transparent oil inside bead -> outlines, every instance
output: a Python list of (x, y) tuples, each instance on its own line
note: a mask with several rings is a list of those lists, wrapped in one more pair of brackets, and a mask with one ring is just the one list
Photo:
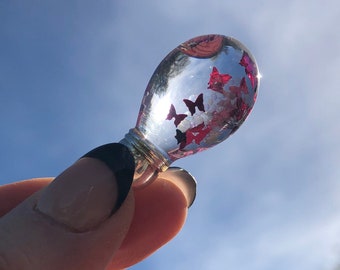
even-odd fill
[(258, 70), (254, 59), (246, 48), (237, 41), (232, 38), (217, 36), (221, 41), (221, 45), (212, 56), (195, 57), (178, 47), (163, 60), (154, 73), (146, 89), (142, 103), (136, 127), (143, 135), (146, 140), (152, 143), (155, 147), (170, 163), (177, 159), (202, 151), (219, 143), (227, 138), (238, 129), (250, 112), (256, 99), (258, 84)]

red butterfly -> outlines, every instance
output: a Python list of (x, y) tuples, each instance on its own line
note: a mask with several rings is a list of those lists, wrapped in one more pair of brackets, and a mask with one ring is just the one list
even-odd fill
[(231, 112), (230, 116), (234, 118), (236, 121), (240, 121), (241, 120), (250, 112), (251, 108), (240, 96), (236, 101), (236, 108)]
[(242, 91), (244, 94), (248, 94), (248, 89), (245, 78), (244, 76), (241, 80), (240, 85), (241, 86), (231, 86), (229, 87), (230, 91), (238, 95), (240, 95)]
[(201, 111), (205, 112), (203, 101), (203, 94), (201, 93), (197, 98), (195, 102), (191, 101), (187, 99), (185, 99), (183, 100), (186, 105), (188, 108), (192, 116), (196, 111), (195, 108), (196, 107)]
[(201, 123), (201, 124), (195, 127), (188, 130), (187, 129), (186, 136), (186, 143), (189, 144), (195, 141), (195, 143), (199, 145), (201, 142), (211, 130), (211, 128), (209, 127), (203, 128), (205, 127), (204, 123)]
[(220, 74), (217, 68), (215, 67), (214, 66), (210, 75), (210, 79), (208, 83), (208, 89), (222, 93), (224, 85), (228, 83), (228, 81), (233, 77), (228, 74)]
[(245, 71), (247, 75), (250, 80), (252, 87), (256, 86), (255, 85), (256, 79), (256, 77), (254, 73), (255, 66), (254, 62), (250, 59), (249, 55), (245, 52), (244, 52), (242, 57), (239, 63), (240, 65), (245, 67)]
[(242, 57), (239, 63), (242, 66), (244, 66), (247, 74), (249, 73), (253, 73), (254, 72), (254, 68), (253, 63), (249, 56), (246, 52), (244, 52)]
[(201, 124), (197, 126), (187, 130), (186, 132), (183, 132), (178, 129), (176, 129), (176, 134), (175, 138), (177, 139), (177, 144), (180, 144), (179, 149), (181, 150), (187, 145), (194, 142), (195, 142), (198, 146), (201, 142), (211, 130), (211, 128), (209, 127), (205, 127), (204, 123), (201, 123)]
[(185, 114), (177, 114), (175, 108), (173, 104), (171, 104), (170, 110), (168, 115), (167, 116), (166, 120), (171, 120), (172, 118), (176, 119), (174, 121), (175, 126), (177, 127), (180, 123), (183, 120), (188, 116)]

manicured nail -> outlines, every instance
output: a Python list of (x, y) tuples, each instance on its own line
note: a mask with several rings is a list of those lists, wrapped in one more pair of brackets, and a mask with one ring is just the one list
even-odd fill
[(87, 231), (99, 225), (114, 213), (121, 205), (124, 201), (130, 189), (132, 183), (134, 171), (134, 159), (129, 150), (123, 144), (113, 143), (101, 146), (89, 152), (58, 176), (42, 193), (37, 204), (37, 210), (51, 218), (58, 223), (62, 224), (75, 231)]
[(191, 207), (195, 199), (196, 195), (196, 181), (194, 177), (187, 171), (181, 168), (177, 167), (170, 167), (164, 172), (160, 173), (158, 177), (172, 182), (178, 186), (182, 191), (187, 201), (188, 208)]
[(126, 146), (118, 143), (110, 143), (112, 144), (107, 144), (94, 149), (83, 156), (97, 159), (105, 163), (111, 170), (115, 174), (118, 188), (118, 197), (116, 207), (118, 209), (124, 201), (130, 189), (132, 183), (135, 167), (134, 158), (133, 156)]

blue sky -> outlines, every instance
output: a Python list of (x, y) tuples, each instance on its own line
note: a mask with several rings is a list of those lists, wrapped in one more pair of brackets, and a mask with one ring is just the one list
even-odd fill
[(340, 34), (337, 29), (340, 7), (339, 1), (329, 0), (326, 4), (316, 0), (286, 1), (221, 1), (183, 0), (159, 2), (153, 1), (16, 1), (2, 0), (0, 4), (0, 137), (2, 153), (0, 157), (0, 184), (27, 178), (56, 175), (87, 151), (101, 144), (120, 140), (134, 124), (145, 87), (155, 68), (167, 53), (183, 41), (202, 34), (217, 33), (236, 37), (250, 49), (256, 58), (262, 75), (258, 99), (253, 111), (242, 127), (224, 143), (206, 152), (178, 161), (174, 165), (184, 167), (197, 177), (198, 185), (197, 199), (189, 213), (188, 221), (183, 230), (173, 241), (133, 269), (175, 269), (302, 270), (340, 270), (340, 128), (338, 122), (340, 111), (339, 72), (340, 60)]

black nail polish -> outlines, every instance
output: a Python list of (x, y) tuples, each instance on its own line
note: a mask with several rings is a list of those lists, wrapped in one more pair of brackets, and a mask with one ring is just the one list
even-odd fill
[(97, 159), (103, 162), (112, 170), (115, 175), (117, 183), (118, 189), (118, 196), (115, 208), (114, 207), (113, 212), (120, 207), (126, 198), (132, 184), (135, 168), (135, 164), (133, 156), (127, 147), (122, 144), (118, 143), (110, 143), (98, 147), (92, 150), (86, 154), (81, 158), (88, 157)]

